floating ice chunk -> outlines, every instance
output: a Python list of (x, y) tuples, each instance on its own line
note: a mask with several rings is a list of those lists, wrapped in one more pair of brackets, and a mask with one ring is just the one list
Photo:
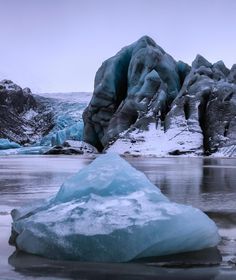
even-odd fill
[(57, 194), (42, 205), (29, 210), (13, 210), (12, 214), (13, 220), (11, 242), (20, 250), (50, 258), (105, 262), (122, 262), (145, 257), (158, 256), (197, 250), (215, 246), (219, 241), (216, 225), (202, 212), (195, 208), (170, 202), (160, 191), (157, 187), (150, 182), (144, 174), (138, 171), (117, 155), (108, 153), (99, 157), (64, 183)]
[(34, 155), (43, 154), (47, 152), (50, 148), (51, 147), (43, 146), (30, 146), (28, 147), (24, 147), (11, 149), (3, 150), (0, 149), (0, 156), (17, 155)]
[(0, 138), (0, 150), (7, 149), (19, 148), (22, 147), (18, 144), (14, 142), (12, 142), (7, 139)]

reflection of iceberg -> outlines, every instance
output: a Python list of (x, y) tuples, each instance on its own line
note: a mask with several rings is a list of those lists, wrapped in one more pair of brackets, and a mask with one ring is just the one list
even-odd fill
[[(164, 258), (175, 257), (175, 261), (178, 265), (178, 268), (167, 268), (159, 267), (159, 265), (163, 266), (163, 261), (155, 259), (155, 265), (146, 265), (146, 263), (140, 262), (126, 264), (120, 263), (103, 263), (89, 262), (67, 261), (53, 260), (27, 254), (23, 252), (16, 251), (9, 257), (8, 262), (10, 265), (14, 267), (14, 272), (19, 274), (16, 276), (22, 275), (23, 279), (39, 277), (42, 279), (78, 279), (78, 274), (81, 279), (97, 279), (101, 280), (108, 279), (143, 279), (147, 280), (160, 279), (166, 279), (170, 280), (183, 279), (228, 279), (228, 270), (220, 269), (220, 266), (209, 266), (215, 260), (219, 262), (220, 258), (216, 254), (212, 253), (213, 248), (211, 249), (206, 249), (201, 251), (199, 256), (199, 252), (185, 253), (178, 256), (174, 255)], [(166, 266), (175, 266), (172, 261), (168, 261)], [(194, 264), (198, 264), (204, 266), (196, 268), (197, 267), (189, 268)], [(179, 259), (184, 259), (183, 265), (181, 266), (181, 261), (179, 265)], [(184, 265), (188, 267), (188, 269), (178, 269)], [(206, 255), (201, 253), (207, 250), (207, 260), (205, 260)], [(211, 256), (210, 263), (208, 256)], [(183, 254), (184, 258), (180, 258)], [(220, 274), (220, 278), (216, 277)], [(193, 261), (197, 259), (197, 262)]]
[(11, 240), (19, 249), (27, 252), (55, 259), (72, 259), (92, 261), (128, 261), (134, 259), (152, 256), (158, 256), (202, 249), (215, 246), (219, 240), (216, 226), (207, 216), (198, 209), (170, 202), (146, 177), (143, 173), (139, 172), (118, 156), (113, 154), (107, 154), (99, 157), (88, 166), (66, 181), (55, 196), (40, 206), (30, 209), (14, 210), (12, 214), (14, 222)]
[(5, 149), (12, 149), (19, 148), (22, 147), (18, 144), (14, 142), (10, 141), (7, 139), (0, 138), (0, 150)]

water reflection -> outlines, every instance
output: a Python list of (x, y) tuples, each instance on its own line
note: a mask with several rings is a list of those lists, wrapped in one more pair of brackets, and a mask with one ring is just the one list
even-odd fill
[[(0, 279), (32, 279), (37, 276), (43, 279), (51, 279), (55, 278), (68, 279), (144, 279), (185, 279), (234, 279), (236, 271), (231, 269), (226, 271), (224, 267), (204, 268), (187, 270), (179, 269), (168, 269), (148, 266), (141, 264), (102, 264), (53, 262), (33, 256), (13, 254), (9, 259), (10, 266), (7, 259), (14, 249), (6, 244), (10, 233), (11, 219), (9, 213), (12, 208), (21, 206), (49, 196), (55, 193), (64, 180), (91, 162), (91, 158), (58, 156), (54, 157), (23, 156), (12, 157), (0, 158), (0, 231), (5, 233), (0, 235)], [(159, 186), (163, 193), (167, 195), (171, 200), (179, 203), (190, 204), (203, 210), (215, 220), (220, 229), (220, 233), (224, 237), (220, 247), (221, 253), (228, 258), (236, 255), (236, 210), (235, 206), (236, 196), (236, 159), (175, 158), (159, 158), (155, 159), (145, 158), (128, 158), (127, 160), (135, 167), (144, 172), (155, 185)]]
[[(235, 193), (236, 191), (236, 163), (235, 161), (219, 159), (214, 159), (211, 161), (208, 159), (204, 159), (203, 172), (202, 182), (200, 188), (202, 193), (216, 192), (227, 193)], [(231, 161), (231, 164), (229, 164), (229, 161)]]
[(70, 176), (89, 163), (91, 160), (90, 158), (66, 157), (40, 157), (34, 156), (22, 157), (19, 156), (15, 157), (0, 158), (0, 212), (2, 204), (14, 207), (18, 207), (35, 200), (44, 198), (56, 193), (61, 184)]
[(16, 252), (9, 259), (9, 264), (13, 266), (18, 274), (27, 277), (40, 277), (40, 279), (72, 279), (105, 280), (121, 280), (141, 280), (146, 279), (150, 280), (159, 279), (173, 280), (180, 279), (206, 280), (213, 279), (223, 280), (227, 279), (224, 274), (220, 277), (220, 271), (219, 267), (197, 268), (191, 268), (187, 269), (179, 268), (166, 268), (154, 266), (153, 264), (127, 263), (122, 264), (116, 263), (93, 263), (69, 261), (54, 261), (30, 255), (24, 253)]
[(207, 212), (212, 211), (231, 212), (235, 212), (236, 190), (236, 159), (220, 159), (198, 158), (168, 158), (150, 159), (134, 158), (129, 161), (138, 169), (144, 172), (155, 185), (159, 186), (163, 193), (167, 195), (171, 200), (180, 203), (193, 205)]

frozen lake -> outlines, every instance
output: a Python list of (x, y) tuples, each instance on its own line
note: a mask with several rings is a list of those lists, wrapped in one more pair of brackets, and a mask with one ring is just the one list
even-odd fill
[(236, 279), (236, 265), (227, 262), (236, 256), (236, 159), (184, 158), (127, 158), (132, 165), (146, 174), (152, 182), (161, 188), (162, 192), (173, 201), (185, 204), (190, 204), (201, 209), (217, 222), (222, 240), (219, 249), (223, 257), (221, 266), (183, 269), (184, 268), (161, 268), (145, 264), (103, 264), (68, 262), (57, 262), (22, 254), (14, 254), (15, 248), (8, 245), (11, 227), (11, 221), (10, 212), (13, 208), (21, 206), (49, 196), (55, 193), (65, 179), (79, 170), (89, 163), (92, 159), (79, 156), (11, 156), (7, 157), (0, 157), (0, 279), (34, 279), (40, 277), (40, 279), (155, 279), (166, 279)]

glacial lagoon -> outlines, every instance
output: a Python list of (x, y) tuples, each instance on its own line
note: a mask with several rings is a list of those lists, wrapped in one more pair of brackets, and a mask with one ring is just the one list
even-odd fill
[(217, 224), (222, 240), (218, 247), (222, 256), (222, 262), (219, 266), (183, 267), (160, 267), (151, 262), (145, 263), (109, 264), (54, 261), (21, 253), (15, 253), (15, 248), (7, 244), (11, 229), (11, 221), (10, 210), (46, 198), (56, 193), (63, 181), (91, 162), (92, 158), (77, 156), (70, 157), (64, 156), (18, 156), (0, 157), (0, 279), (120, 279), (155, 279), (159, 278), (164, 279), (236, 279), (236, 266), (234, 262), (236, 255), (236, 159), (212, 158), (126, 158), (132, 165), (146, 174), (149, 179), (156, 185), (160, 187), (161, 191), (172, 201), (189, 205), (199, 208), (212, 218)]

